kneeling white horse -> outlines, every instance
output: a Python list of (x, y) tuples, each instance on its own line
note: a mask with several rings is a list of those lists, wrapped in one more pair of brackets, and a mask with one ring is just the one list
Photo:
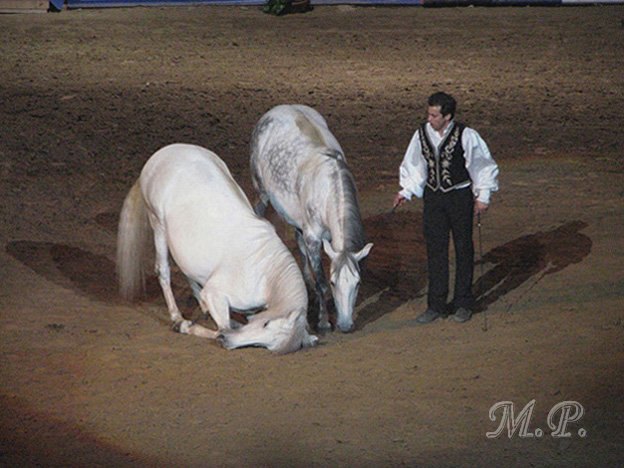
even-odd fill
[[(246, 346), (260, 346), (279, 353), (291, 352), (317, 343), (317, 337), (309, 334), (307, 328), (307, 293), (304, 280), (293, 256), (278, 236), (270, 223), (256, 215), (242, 189), (236, 184), (224, 162), (211, 151), (197, 146), (182, 144), (174, 144), (158, 150), (146, 163), (139, 178), (125, 199), (120, 218), (117, 251), (117, 267), (121, 295), (129, 299), (134, 298), (143, 286), (143, 256), (152, 230), (156, 256), (156, 271), (175, 330), (181, 333), (217, 339), (228, 349)], [(214, 331), (183, 318), (175, 302), (170, 283), (169, 252), (189, 281), (203, 313), (209, 312), (219, 329)], [(248, 315), (248, 323), (240, 326), (230, 318), (230, 309), (254, 315)]]
[[(321, 115), (312, 108), (301, 105), (280, 105), (270, 110), (259, 120), (252, 135), (250, 163), (253, 182), (260, 198), (255, 211), (262, 215), (270, 202), (278, 213), (290, 224), (296, 228), (296, 238), (303, 257), (305, 280), (315, 288), (319, 307), (319, 329), (329, 328), (325, 298), (328, 288), (323, 269), (320, 253), (321, 241), (326, 254), (331, 258), (330, 281), (337, 316), (336, 325), (342, 332), (349, 332), (355, 327), (353, 314), (360, 281), (359, 261), (367, 256), (373, 244), (365, 244), (365, 240), (354, 179), (346, 164), (344, 153)], [(311, 267), (316, 281), (311, 277)]]

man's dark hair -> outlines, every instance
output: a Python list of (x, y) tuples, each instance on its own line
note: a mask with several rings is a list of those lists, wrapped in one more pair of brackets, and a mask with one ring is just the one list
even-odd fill
[(450, 95), (446, 93), (442, 92), (436, 92), (429, 97), (428, 102), (428, 106), (440, 106), (441, 114), (444, 116), (451, 114), (451, 118), (454, 118), (457, 104), (455, 99)]

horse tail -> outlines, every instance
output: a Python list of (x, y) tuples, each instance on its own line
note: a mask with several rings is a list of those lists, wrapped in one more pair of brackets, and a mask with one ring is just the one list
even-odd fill
[(137, 298), (139, 294), (145, 292), (145, 273), (144, 266), (148, 243), (150, 238), (151, 230), (148, 219), (146, 206), (138, 180), (131, 189), (125, 199), (120, 216), (117, 243), (117, 272), (120, 294), (124, 299), (133, 300)]

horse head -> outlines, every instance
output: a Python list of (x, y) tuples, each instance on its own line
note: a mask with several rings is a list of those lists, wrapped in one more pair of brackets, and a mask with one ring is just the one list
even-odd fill
[(330, 271), (330, 283), (335, 306), (337, 314), (337, 319), (336, 324), (339, 330), (346, 333), (354, 330), (354, 310), (360, 283), (360, 271), (359, 262), (368, 255), (374, 244), (368, 243), (359, 252), (351, 252), (347, 251), (339, 252), (335, 251), (328, 240), (324, 239), (323, 244), (324, 250), (331, 260)]
[(262, 312), (250, 317), (248, 324), (236, 329), (221, 330), (217, 338), (223, 347), (229, 350), (237, 348), (251, 346), (263, 347), (278, 354), (285, 354), (316, 345), (318, 341), (317, 337), (308, 333), (306, 313), (305, 309), (295, 309), (284, 316), (272, 317), (270, 311)]

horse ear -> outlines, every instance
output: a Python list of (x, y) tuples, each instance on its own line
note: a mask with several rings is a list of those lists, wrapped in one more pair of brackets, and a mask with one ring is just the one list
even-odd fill
[(354, 254), (355, 257), (358, 262), (367, 256), (373, 246), (373, 243), (368, 243), (363, 249), (358, 252)]
[(326, 254), (333, 260), (338, 255), (331, 245), (331, 244), (327, 239), (323, 239), (323, 247)]

